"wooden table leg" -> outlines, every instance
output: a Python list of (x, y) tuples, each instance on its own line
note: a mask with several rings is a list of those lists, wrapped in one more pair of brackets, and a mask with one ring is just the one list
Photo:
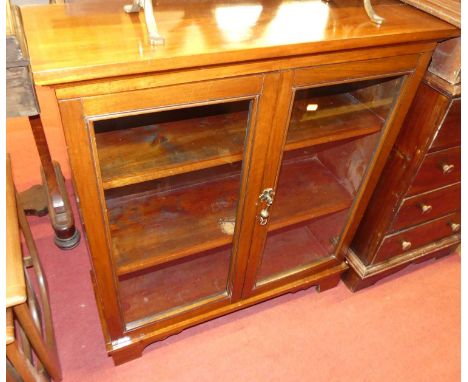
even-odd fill
[[(29, 119), (33, 134), (39, 154), (42, 166), (43, 189), (47, 199), (47, 208), (55, 234), (55, 244), (62, 249), (71, 249), (77, 246), (80, 240), (80, 234), (75, 226), (73, 214), (65, 187), (63, 176), (59, 164), (52, 161), (40, 116), (41, 115), (29, 116)], [(31, 204), (27, 200), (34, 200), (34, 197), (27, 197), (24, 193), (21, 198), (27, 212), (31, 213), (31, 209), (41, 210), (36, 206), (30, 208)], [(44, 198), (44, 194), (40, 195), (40, 190), (36, 190), (38, 204)]]

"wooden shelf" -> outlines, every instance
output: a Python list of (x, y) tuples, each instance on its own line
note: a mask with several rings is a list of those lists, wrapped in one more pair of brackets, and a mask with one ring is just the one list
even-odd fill
[[(196, 180), (192, 184), (181, 182), (182, 186), (178, 188), (157, 189), (140, 193), (108, 198), (108, 213), (117, 273), (121, 275), (137, 271), (232, 243), (235, 216), (240, 185), (240, 169), (235, 173), (224, 173), (220, 169), (217, 178), (213, 169), (212, 174), (202, 181)], [(349, 208), (353, 198), (316, 157), (309, 160), (292, 161), (285, 164), (285, 173), (278, 187), (279, 194), (269, 229), (274, 230), (293, 224)], [(281, 190), (287, 190), (292, 197), (281, 197)], [(202, 171), (199, 179), (205, 178)]]
[[(102, 132), (96, 132), (96, 140), (104, 190), (222, 165), (228, 163), (234, 163), (242, 160), (248, 113), (248, 109), (241, 111), (231, 111), (224, 114), (215, 114), (129, 128), (116, 129), (104, 128)], [(371, 134), (379, 131), (384, 126), (384, 120), (372, 111), (370, 104), (359, 101), (348, 95), (322, 96), (315, 100), (302, 100), (295, 102), (285, 150), (290, 151), (302, 148)], [(307, 111), (307, 105), (311, 102), (320, 102), (320, 108), (314, 112)], [(387, 105), (392, 100), (388, 98), (372, 103), (372, 108)], [(213, 113), (215, 104), (207, 113)], [(244, 101), (243, 105), (249, 104)]]
[[(377, 101), (367, 102), (362, 102), (355, 98), (349, 94), (337, 94), (339, 95), (323, 96), (315, 98), (295, 100), (294, 106), (291, 117), (285, 148), (286, 152), (306, 147), (367, 135), (380, 131), (385, 124), (385, 120), (372, 110), (382, 107), (387, 107), (391, 105), (393, 98), (384, 98)], [(308, 105), (317, 105), (317, 110), (307, 110)]]
[(285, 159), (282, 166), (279, 181), (268, 227), (269, 231), (277, 230), (290, 225), (295, 224), (349, 208), (352, 202), (353, 197), (343, 186), (331, 171), (325, 167), (317, 157), (306, 157), (304, 158), (297, 158)]
[[(100, 165), (103, 188), (108, 189), (161, 178), (229, 163), (242, 161), (250, 101), (241, 101), (233, 104), (221, 104), (159, 112), (144, 116), (124, 117), (119, 119), (95, 122), (97, 148)], [(112, 125), (120, 124), (122, 128), (112, 130)], [(141, 126), (131, 127), (143, 123), (149, 123)], [(104, 131), (99, 132), (98, 127)]]
[(113, 250), (118, 274), (125, 274), (143, 269), (231, 243), (240, 185), (240, 166), (227, 166), (211, 169), (164, 179), (166, 183), (162, 185), (157, 181), (155, 185), (150, 184), (149, 190), (108, 198), (107, 204), (111, 235), (113, 239)]

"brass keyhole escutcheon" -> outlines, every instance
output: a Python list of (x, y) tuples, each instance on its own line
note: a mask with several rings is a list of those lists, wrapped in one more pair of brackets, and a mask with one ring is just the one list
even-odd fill
[(265, 188), (259, 196), (259, 198), (260, 202), (265, 203), (265, 207), (260, 211), (259, 217), (259, 221), (260, 225), (265, 225), (268, 223), (269, 213), (269, 209), (272, 204), (273, 204), (274, 198), (274, 192), (273, 188)]

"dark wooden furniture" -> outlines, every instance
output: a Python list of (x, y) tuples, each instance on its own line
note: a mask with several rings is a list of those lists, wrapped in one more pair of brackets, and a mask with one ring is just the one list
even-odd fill
[(41, 172), (43, 181), (41, 185), (36, 185), (21, 193), (22, 204), (29, 215), (43, 216), (49, 212), (50, 221), (55, 233), (55, 244), (62, 249), (71, 249), (77, 246), (80, 240), (80, 232), (75, 228), (74, 218), (59, 163), (52, 160), (41, 120), (39, 105), (37, 100), (29, 66), (29, 60), (26, 42), (23, 35), (21, 24), (21, 20), (16, 7), (11, 10), (9, 0), (6, 4), (7, 14), (6, 59), (6, 104), (7, 118), (22, 117), (28, 117), (41, 162)]
[(149, 45), (144, 25), (121, 13), (123, 3), (112, 3), (105, 14), (78, 5), (24, 8), (22, 12), (36, 85), (53, 87), (58, 100), (93, 267), (91, 274), (108, 351), (116, 365), (141, 355), (145, 346), (194, 325), (287, 292), (291, 292), (315, 285), (320, 292), (336, 285), (346, 268), (344, 256), (438, 39), (459, 35), (458, 29), (399, 2), (387, 1), (375, 10), (387, 20), (379, 29), (369, 21), (360, 1), (229, 4), (172, 2), (158, 4), (158, 25), (166, 40), (164, 48)]
[(461, 0), (400, 0), (409, 4), (444, 20), (460, 28), (461, 28)]
[[(51, 311), (49, 303), (47, 283), (29, 225), (18, 195), (15, 190), (12, 177), (10, 158), (8, 156), (7, 161), (6, 194), (6, 216), (7, 220), (6, 245), (6, 312), (7, 324), (6, 331), (7, 381), (43, 382), (52, 379), (57, 381), (61, 380), (61, 369), (57, 354)], [(23, 256), (21, 245), (20, 233), (23, 234), (27, 250)]]
[[(453, 252), (460, 245), (461, 169), (461, 99), (460, 70), (461, 42), (459, 37), (438, 44), (427, 72), (420, 86), (377, 186), (354, 238), (347, 257), (350, 267), (343, 278), (350, 289), (355, 291), (373, 284), (384, 277), (394, 273), (410, 264), (444, 256)], [(450, 14), (459, 16), (450, 22), (460, 26), (459, 11), (460, 1), (436, 2), (421, 0), (414, 4), (423, 8), (432, 7), (431, 13), (447, 19), (447, 12), (442, 12), (440, 7), (454, 10)]]

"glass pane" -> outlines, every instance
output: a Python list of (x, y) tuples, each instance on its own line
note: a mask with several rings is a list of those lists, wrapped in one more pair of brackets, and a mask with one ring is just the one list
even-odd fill
[(227, 285), (242, 171), (243, 148), (249, 120), (250, 101), (241, 101), (133, 116), (129, 116), (94, 122), (98, 158), (105, 187), (105, 196), (114, 263), (119, 281), (119, 294), (123, 315), (128, 327), (135, 327), (140, 323), (177, 313), (227, 295)]
[(301, 90), (296, 91), (279, 177), (268, 225), (268, 235), (257, 276), (258, 285), (302, 270), (321, 260), (332, 256), (347, 219), (348, 214), (379, 139), (381, 131), (396, 99), (401, 83), (401, 78), (390, 78)]
[(230, 248), (225, 248), (205, 252), (192, 258), (186, 258), (143, 271), (136, 275), (125, 276), (121, 277), (119, 285), (121, 302), (121, 307), (123, 311), (125, 322), (130, 323), (129, 327), (138, 326), (138, 320), (156, 315), (162, 312), (171, 313), (170, 310), (191, 305), (195, 302), (226, 293), (226, 282), (228, 275), (230, 252)]
[(347, 211), (343, 210), (335, 213), (306, 222), (288, 226), (270, 233), (265, 247), (263, 261), (258, 276), (258, 280), (264, 281), (273, 275), (277, 275), (289, 270), (297, 271), (310, 264), (326, 257), (333, 252), (333, 239), (338, 237), (340, 228), (342, 227), (346, 219)]
[(372, 133), (380, 130), (384, 125), (388, 114), (393, 104), (394, 96), (398, 93), (400, 86), (400, 78), (390, 78), (357, 82), (348, 84), (335, 85), (324, 87), (298, 90), (295, 96), (285, 150), (290, 150), (332, 140)]

